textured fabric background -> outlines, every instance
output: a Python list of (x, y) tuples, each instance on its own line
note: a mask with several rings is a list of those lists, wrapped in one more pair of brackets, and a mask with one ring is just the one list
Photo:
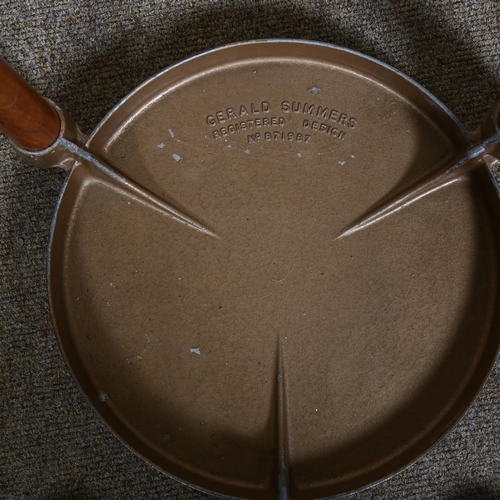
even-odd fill
[[(380, 59), (412, 77), (447, 105), (470, 130), (478, 126), (485, 111), (500, 97), (500, 4), (498, 0), (482, 1), (347, 1), (231, 1), (181, 0), (172, 2), (127, 0), (112, 2), (72, 1), (0, 0), (0, 53), (44, 95), (53, 99), (68, 111), (87, 134), (114, 105), (141, 82), (167, 66), (199, 52), (231, 42), (268, 37), (309, 39), (339, 44)], [(1, 380), (0, 419), (0, 499), (111, 499), (210, 498), (164, 476), (135, 456), (116, 439), (85, 402), (64, 361), (52, 331), (47, 299), (45, 273), (49, 227), (64, 176), (59, 171), (35, 169), (19, 160), (4, 138), (0, 138), (0, 365)], [(424, 458), (387, 482), (353, 496), (353, 500), (378, 499), (466, 499), (483, 500), (500, 498), (500, 366), (498, 362), (485, 388), (459, 425)]]

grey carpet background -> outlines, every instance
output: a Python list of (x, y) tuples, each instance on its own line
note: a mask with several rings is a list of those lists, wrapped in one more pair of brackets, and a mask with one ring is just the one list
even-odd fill
[[(471, 130), (477, 127), (485, 111), (500, 97), (500, 3), (496, 1), (335, 1), (213, 1), (183, 0), (167, 2), (122, 0), (117, 2), (0, 0), (0, 53), (40, 92), (65, 108), (87, 134), (114, 105), (141, 82), (167, 66), (199, 52), (231, 42), (267, 37), (302, 38), (339, 44), (380, 59), (412, 77), (440, 99)], [(45, 272), (48, 237), (52, 215), (64, 177), (59, 171), (35, 169), (19, 160), (3, 136), (0, 145), (0, 498), (53, 500), (191, 498), (211, 498), (165, 477), (125, 448), (101, 422), (83, 398), (64, 361), (53, 334), (47, 300)], [(488, 382), (475, 403), (457, 427), (425, 457), (389, 481), (351, 497), (355, 500), (382, 499), (464, 499), (485, 500), (500, 498), (500, 365), (498, 361)]]

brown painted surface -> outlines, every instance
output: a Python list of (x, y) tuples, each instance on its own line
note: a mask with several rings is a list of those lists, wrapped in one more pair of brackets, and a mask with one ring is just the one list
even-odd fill
[(40, 151), (52, 145), (58, 137), (60, 128), (60, 119), (55, 109), (44, 99), (24, 80), (7, 63), (4, 59), (0, 57), (0, 131), (4, 132), (13, 142), (22, 148), (31, 151)]
[[(469, 136), (443, 108), (414, 84), (372, 61), (331, 47), (301, 43), (256, 43), (231, 47), (188, 61), (154, 78), (108, 115), (87, 145), (94, 154), (200, 226), (184, 222), (144, 197), (135, 196), (82, 161), (73, 168), (60, 204), (51, 247), (50, 297), (53, 314), (67, 359), (85, 393), (106, 423), (134, 450), (166, 473), (218, 493), (248, 498), (277, 498), (280, 491), (295, 499), (327, 497), (355, 490), (388, 476), (418, 458), (454, 425), (475, 397), (490, 369), (499, 345), (498, 285), (499, 197), (482, 160), (449, 176), (441, 174), (470, 148)], [(353, 233), (338, 238), (342, 231), (378, 206), (435, 173), (440, 182), (408, 204)]]

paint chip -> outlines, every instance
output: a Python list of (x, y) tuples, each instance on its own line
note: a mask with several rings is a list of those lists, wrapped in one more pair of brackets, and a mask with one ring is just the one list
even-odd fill
[(355, 156), (356, 155), (351, 155), (351, 159), (352, 157), (354, 160)]
[(339, 161), (338, 163), (343, 166), (343, 164), (344, 166), (346, 162), (344, 160), (343, 162)]
[(317, 87), (312, 87), (310, 90), (310, 92), (316, 95), (317, 95), (323, 90)]
[(195, 353), (199, 355), (201, 354), (200, 349), (201, 348), (190, 348), (190, 352), (193, 353)]
[(168, 129), (169, 135), (170, 133), (171, 138), (174, 138), (175, 136), (172, 130), (170, 129)]
[(149, 334), (145, 334), (145, 337), (148, 343), (152, 342), (151, 341), (148, 335)]
[(245, 151), (246, 154), (250, 154), (250, 150), (248, 149), (246, 150)]
[(172, 154), (172, 158), (176, 161), (177, 161), (177, 162), (181, 160), (181, 157), (177, 154)]
[(298, 158), (299, 157), (302, 157), (302, 154), (301, 153), (297, 153)]
[(159, 143), (158, 145), (157, 143), (157, 148), (163, 149), (165, 146), (165, 144), (163, 143)]

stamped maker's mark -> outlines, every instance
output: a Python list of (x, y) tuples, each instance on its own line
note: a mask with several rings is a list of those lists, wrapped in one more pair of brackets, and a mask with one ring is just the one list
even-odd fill
[[(236, 133), (243, 132), (247, 134), (247, 143), (270, 142), (298, 142), (306, 144), (310, 143), (315, 133), (319, 132), (340, 140), (345, 140), (349, 130), (355, 130), (358, 121), (355, 117), (337, 109), (312, 103), (285, 100), (275, 107), (268, 101), (262, 101), (258, 103), (243, 104), (233, 107), (229, 107), (206, 116), (206, 124), (213, 129), (212, 134), (215, 140), (223, 139)], [(291, 123), (294, 115), (300, 115), (305, 116), (300, 125)], [(279, 109), (279, 112), (272, 112), (273, 108)], [(303, 129), (297, 132), (298, 127)], [(256, 129), (268, 129), (262, 131)], [(293, 130), (288, 129), (288, 125)]]

